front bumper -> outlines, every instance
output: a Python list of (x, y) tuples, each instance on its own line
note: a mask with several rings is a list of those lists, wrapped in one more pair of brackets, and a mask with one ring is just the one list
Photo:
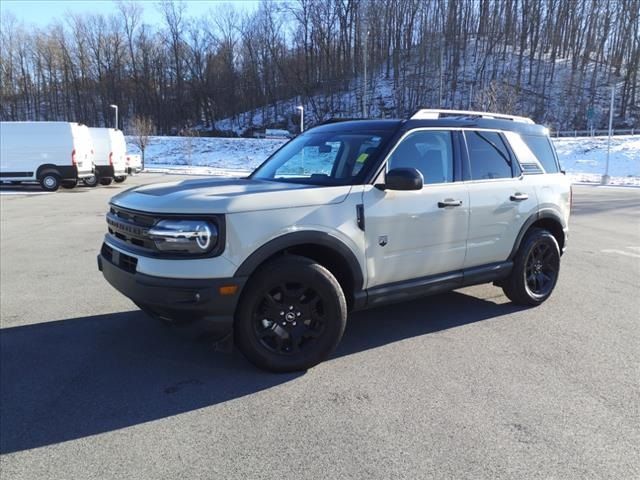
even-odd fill
[[(208, 325), (208, 329), (220, 333), (227, 333), (231, 330), (235, 311), (246, 277), (199, 279), (186, 279), (155, 277), (135, 272), (135, 258), (113, 249), (103, 249), (97, 258), (99, 269), (111, 285), (138, 305), (146, 308), (163, 317), (180, 321), (191, 320), (205, 321)], [(219, 288), (231, 285), (238, 286), (234, 295), (221, 295)]]

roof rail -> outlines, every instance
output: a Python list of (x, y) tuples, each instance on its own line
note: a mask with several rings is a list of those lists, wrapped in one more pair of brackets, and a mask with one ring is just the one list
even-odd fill
[(434, 109), (419, 109), (409, 118), (415, 120), (437, 119), (447, 115), (467, 117), (478, 117), (490, 119), (510, 120), (516, 122), (534, 124), (533, 120), (526, 117), (504, 114), (485, 112), (458, 110)]
[(365, 120), (367, 119), (359, 118), (349, 118), (333, 117), (331, 118), (326, 120), (320, 123), (319, 125), (324, 125), (343, 122), (361, 120)]

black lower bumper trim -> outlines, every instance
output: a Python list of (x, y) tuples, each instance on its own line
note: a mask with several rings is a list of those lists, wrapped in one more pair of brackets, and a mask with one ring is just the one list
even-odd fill
[[(246, 278), (182, 279), (157, 277), (145, 275), (137, 272), (133, 273), (122, 269), (100, 254), (98, 258), (98, 266), (105, 278), (111, 285), (138, 305), (151, 311), (158, 315), (173, 319), (205, 320), (219, 331), (230, 330), (233, 322), (234, 314)], [(239, 286), (235, 295), (223, 295), (219, 294), (219, 287), (233, 285)]]

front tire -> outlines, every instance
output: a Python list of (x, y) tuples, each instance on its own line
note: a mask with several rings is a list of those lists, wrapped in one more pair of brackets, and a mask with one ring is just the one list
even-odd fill
[(116, 176), (115, 178), (114, 176), (114, 181), (117, 183), (123, 183), (128, 178), (125, 176)]
[(285, 255), (261, 267), (251, 278), (245, 287), (236, 315), (234, 333), (236, 345), (250, 362), (260, 368), (275, 372), (290, 372), (308, 369), (325, 360), (335, 349), (342, 337), (346, 325), (347, 309), (345, 297), (340, 285), (331, 272), (314, 261), (305, 257)]
[(43, 174), (39, 182), (43, 190), (52, 192), (58, 190), (60, 186), (61, 182), (61, 177), (56, 173), (52, 172), (48, 172)]
[(527, 306), (535, 306), (539, 305), (549, 298), (554, 289), (558, 279), (560, 266), (560, 251), (557, 240), (548, 230), (534, 228), (527, 233), (514, 259), (514, 264), (512, 272), (502, 285), (505, 295), (515, 304)]
[(100, 185), (107, 186), (112, 184), (113, 178), (109, 177), (105, 177), (107, 178), (100, 178), (99, 181)]

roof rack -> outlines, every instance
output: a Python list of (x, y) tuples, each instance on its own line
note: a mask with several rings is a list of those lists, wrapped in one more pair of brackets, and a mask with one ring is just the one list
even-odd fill
[(481, 118), (505, 120), (509, 120), (522, 123), (534, 124), (533, 120), (526, 117), (504, 114), (485, 112), (458, 110), (432, 109), (418, 109), (409, 119), (417, 120), (438, 119), (444, 116), (480, 117)]

